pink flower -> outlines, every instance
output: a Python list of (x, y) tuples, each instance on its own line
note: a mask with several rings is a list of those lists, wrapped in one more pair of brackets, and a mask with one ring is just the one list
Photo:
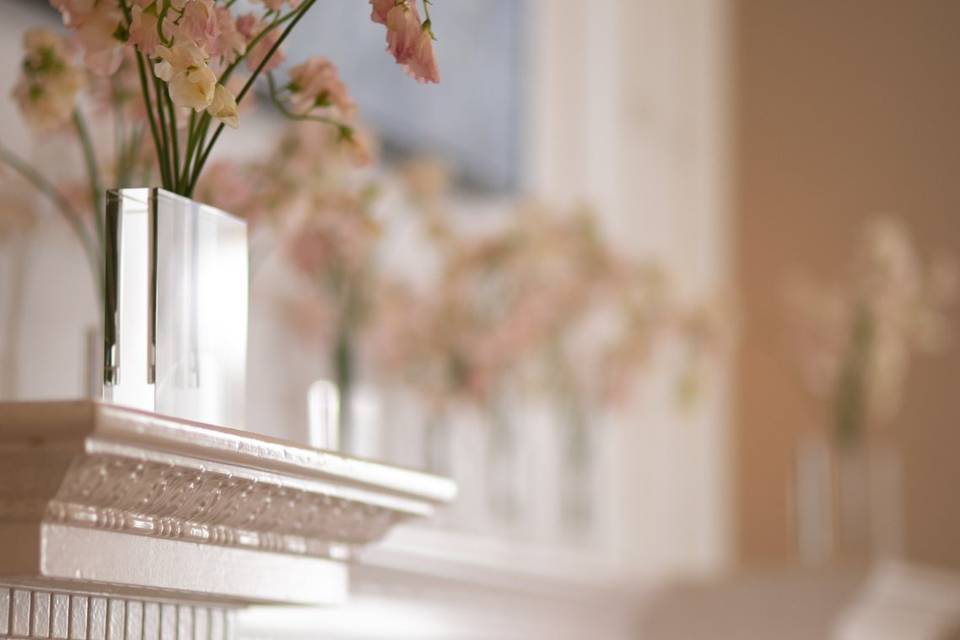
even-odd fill
[(240, 15), (236, 19), (235, 26), (239, 34), (245, 38), (246, 42), (248, 42), (254, 38), (259, 29), (260, 22), (256, 15), (252, 13), (248, 13)]
[(433, 39), (428, 28), (422, 28), (414, 45), (412, 54), (404, 67), (408, 74), (420, 82), (429, 83), (440, 83), (439, 72), (433, 49)]
[(124, 42), (118, 38), (118, 31), (122, 18), (119, 8), (115, 6), (102, 8), (99, 4), (96, 10), (84, 16), (82, 22), (77, 25), (76, 35), (85, 53), (85, 63), (93, 72), (102, 75), (112, 75), (119, 67), (122, 62)]
[(341, 80), (334, 65), (327, 58), (313, 57), (291, 69), (289, 87), (292, 97), (292, 106), (296, 112), (306, 113), (316, 108), (335, 107), (344, 117), (350, 117), (356, 109), (355, 103), (349, 96), (345, 85)]
[(199, 46), (203, 48), (214, 42), (219, 34), (219, 23), (211, 0), (191, 0), (184, 7), (179, 27), (182, 34), (191, 39)]
[(393, 6), (387, 14), (386, 26), (388, 30), (387, 35), (388, 50), (395, 58), (398, 64), (405, 65), (414, 54), (417, 41), (421, 32), (421, 21), (415, 5), (411, 6), (405, 1)]
[(377, 23), (384, 24), (387, 28), (387, 49), (406, 72), (419, 81), (429, 83), (439, 83), (439, 73), (434, 52), (429, 22), (422, 22), (415, 1), (407, 0), (370, 0), (372, 8), (371, 19)]
[(136, 47), (142, 52), (148, 56), (152, 56), (160, 42), (159, 34), (157, 28), (158, 18), (153, 12), (146, 12), (137, 5), (132, 11), (132, 18), (128, 42)]
[(65, 25), (74, 28), (95, 10), (97, 4), (96, 0), (51, 0), (51, 5), (61, 13)]
[(227, 63), (232, 63), (237, 57), (245, 52), (247, 39), (239, 30), (228, 8), (218, 5), (215, 9), (215, 15), (218, 27), (218, 37), (210, 44), (210, 52), (212, 56), (218, 57)]
[[(279, 39), (281, 30), (279, 28), (275, 28), (261, 38), (253, 48), (248, 51), (246, 59), (248, 68), (253, 72), (259, 66)], [(237, 19), (236, 26), (237, 30), (246, 40), (248, 45), (265, 28), (262, 22), (253, 14), (244, 14)], [(286, 59), (282, 50), (277, 49), (264, 67), (264, 71), (270, 71), (275, 69)]]
[(254, 198), (254, 194), (249, 176), (245, 174), (242, 166), (229, 161), (222, 160), (215, 162), (203, 171), (201, 179), (196, 191), (196, 199), (237, 215), (243, 215), (248, 205)]
[(239, 127), (239, 112), (235, 96), (227, 88), (220, 84), (216, 84), (213, 98), (206, 111), (214, 118), (235, 129)]
[(387, 24), (387, 15), (396, 3), (396, 0), (369, 0), (372, 7), (371, 20), (377, 23), (385, 25)]

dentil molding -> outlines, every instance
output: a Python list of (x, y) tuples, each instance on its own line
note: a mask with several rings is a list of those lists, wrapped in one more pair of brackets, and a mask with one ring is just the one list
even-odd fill
[(233, 636), (234, 612), (223, 608), (192, 605), (181, 605), (103, 596), (0, 587), (0, 637), (86, 640), (227, 640)]

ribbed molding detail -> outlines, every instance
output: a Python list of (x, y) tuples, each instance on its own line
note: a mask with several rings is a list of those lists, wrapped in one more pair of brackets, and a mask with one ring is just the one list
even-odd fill
[(157, 602), (153, 601), (5, 587), (0, 586), (0, 637), (24, 640), (36, 638), (74, 640), (230, 640), (233, 636), (233, 611), (221, 608)]

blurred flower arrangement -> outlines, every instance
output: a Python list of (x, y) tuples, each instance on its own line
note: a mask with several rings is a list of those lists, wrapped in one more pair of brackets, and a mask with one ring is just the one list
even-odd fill
[[(727, 321), (719, 305), (685, 306), (673, 298), (665, 273), (655, 263), (630, 260), (612, 251), (601, 235), (592, 212), (584, 208), (565, 211), (528, 203), (516, 207), (499, 227), (477, 234), (459, 229), (444, 166), (428, 161), (410, 162), (399, 170), (399, 202), (391, 202), (388, 213), (379, 206), (378, 195), (396, 183), (395, 176), (372, 173), (364, 168), (376, 152), (370, 136), (358, 130), (353, 146), (338, 145), (335, 133), (293, 123), (265, 159), (244, 164), (216, 162), (196, 190), (202, 199), (246, 217), (253, 227), (269, 233), (306, 287), (289, 302), (289, 320), (298, 334), (311, 337), (330, 356), (328, 370), (341, 392), (341, 427), (349, 429), (349, 393), (356, 383), (362, 359), (382, 382), (411, 390), (431, 416), (442, 416), (452, 405), (469, 405), (495, 414), (505, 390), (523, 390), (562, 401), (567, 416), (584, 423), (586, 412), (626, 397), (635, 373), (648, 361), (655, 342), (673, 336), (683, 342), (688, 358), (677, 389), (685, 402), (694, 398), (700, 366), (720, 347)], [(416, 228), (413, 253), (432, 256), (430, 275), (421, 282), (381, 263), (393, 224), (400, 217)]]
[[(357, 145), (352, 122), (356, 108), (331, 61), (315, 57), (291, 68), (285, 82), (274, 78), (275, 69), (285, 60), (281, 46), (317, 0), (256, 0), (242, 6), (251, 10), (239, 13), (234, 0), (50, 0), (62, 15), (69, 37), (41, 28), (25, 33), (22, 74), (12, 94), (26, 122), (37, 134), (58, 135), (71, 130), (83, 154), (86, 176), (82, 188), (52, 177), (6, 147), (0, 145), (0, 159), (47, 197), (81, 242), (96, 276), (102, 268), (104, 188), (149, 184), (155, 173), (165, 189), (191, 198), (224, 126), (239, 127), (239, 106), (265, 74), (271, 100), (288, 119), (328, 123), (341, 142)], [(434, 54), (429, 0), (423, 0), (423, 20), (416, 0), (370, 0), (372, 21), (386, 27), (386, 49), (411, 76), (425, 83), (440, 81)], [(112, 152), (102, 149), (105, 138), (87, 124), (105, 118), (113, 121)]]
[[(31, 29), (24, 36), (25, 55), (21, 75), (12, 93), (21, 113), (32, 131), (57, 142), (69, 135), (83, 158), (84, 171), (79, 179), (75, 173), (64, 173), (63, 166), (44, 164), (42, 169), (0, 143), (0, 161), (44, 197), (56, 214), (61, 217), (78, 241), (89, 263), (98, 292), (102, 295), (103, 278), (104, 200), (106, 188), (131, 186), (139, 181), (149, 182), (153, 170), (143, 133), (142, 107), (135, 92), (132, 60), (128, 57), (121, 58), (112, 77), (99, 76), (82, 67), (78, 59), (79, 49), (76, 42), (46, 29)], [(91, 118), (97, 120), (105, 119), (112, 122), (112, 132), (95, 140), (88, 122)]]
[[(681, 336), (690, 347), (690, 365), (719, 344), (723, 330), (722, 312), (710, 313), (707, 307), (685, 307), (673, 297), (665, 271), (656, 263), (628, 259), (612, 249), (602, 236), (594, 213), (587, 208), (555, 209), (536, 203), (522, 203), (510, 214), (505, 225), (487, 234), (461, 234), (450, 224), (455, 218), (436, 183), (437, 177), (416, 166), (416, 174), (409, 178), (427, 234), (440, 256), (437, 278), (421, 293), (405, 283), (387, 282), (379, 288), (378, 313), (391, 320), (380, 326), (376, 341), (381, 370), (416, 385), (430, 404), (438, 406), (451, 402), (488, 403), (504, 384), (545, 391), (593, 405), (606, 405), (625, 397), (632, 374), (648, 360), (655, 342), (666, 335)], [(694, 385), (685, 376), (685, 394), (689, 397)]]
[(874, 220), (866, 227), (848, 278), (840, 285), (818, 286), (804, 280), (792, 289), (789, 307), (796, 329), (801, 368), (810, 392), (830, 400), (834, 435), (840, 445), (857, 445), (869, 426), (886, 424), (894, 417), (901, 403), (903, 389), (911, 361), (916, 355), (940, 353), (949, 344), (951, 323), (946, 313), (957, 294), (957, 273), (954, 263), (944, 258), (923, 263), (902, 221), (892, 218)]
[(225, 161), (214, 165), (198, 187), (198, 194), (211, 203), (245, 217), (253, 229), (270, 234), (308, 295), (286, 300), (287, 316), (297, 333), (325, 346), (330, 355), (329, 369), (340, 396), (338, 417), (342, 440), (349, 442), (351, 395), (355, 385), (359, 343), (369, 319), (375, 270), (375, 254), (380, 228), (371, 210), (378, 186), (370, 172), (363, 169), (372, 162), (375, 150), (369, 133), (356, 129), (352, 145), (343, 146), (336, 131), (295, 122), (281, 135), (275, 148), (265, 159), (243, 164)]
[(719, 304), (685, 305), (678, 300), (663, 269), (656, 262), (631, 259), (615, 251), (603, 237), (596, 215), (586, 207), (558, 208), (530, 202), (511, 207), (502, 224), (485, 232), (457, 228), (458, 216), (445, 189), (442, 170), (422, 164), (406, 168), (407, 187), (426, 237), (437, 257), (434, 277), (418, 284), (385, 279), (378, 282), (372, 349), (379, 375), (419, 397), (428, 414), (425, 441), (426, 464), (435, 471), (452, 472), (442, 453), (449, 450), (449, 416), (468, 406), (487, 418), (487, 498), (491, 510), (503, 523), (511, 523), (520, 512), (517, 492), (525, 463), (517, 447), (515, 425), (527, 402), (542, 403), (558, 445), (561, 517), (567, 532), (586, 533), (594, 520), (595, 426), (632, 397), (638, 374), (650, 365), (659, 344), (679, 341), (686, 356), (677, 385), (679, 402), (689, 404), (694, 398), (708, 358), (721, 350), (730, 321)]

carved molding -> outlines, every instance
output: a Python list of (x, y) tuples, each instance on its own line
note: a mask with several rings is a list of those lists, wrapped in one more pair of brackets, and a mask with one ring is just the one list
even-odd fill
[(172, 591), (183, 597), (226, 603), (281, 602), (314, 603), (335, 602), (346, 594), (346, 560), (354, 549), (378, 542), (396, 523), (428, 515), (454, 497), (455, 485), (449, 480), (241, 432), (196, 424), (91, 401), (0, 404), (0, 579), (10, 584), (31, 584), (52, 589), (106, 590), (112, 593), (150, 597)]
[[(54, 498), (46, 504), (42, 520), (79, 526), (100, 528), (136, 534), (186, 540), (202, 543), (325, 557), (334, 554), (334, 545), (365, 545), (380, 539), (396, 522), (410, 517), (407, 513), (362, 502), (207, 470), (195, 470), (176, 465), (147, 462), (107, 455), (88, 455), (73, 461)], [(40, 502), (28, 500), (0, 505), (0, 518), (37, 510)]]
[[(32, 433), (24, 433), (30, 404), (4, 405), (0, 424), (0, 522), (44, 521), (210, 544), (321, 557), (342, 556), (346, 548), (374, 543), (396, 524), (412, 517), (428, 515), (453, 494), (452, 484), (442, 479), (299, 447), (286, 446), (248, 434), (192, 425), (117, 407), (82, 402), (54, 403), (61, 411), (49, 411), (50, 402), (33, 407), (59, 416), (59, 420), (34, 421)], [(77, 423), (77, 414), (85, 414), (73, 432), (76, 446), (62, 439), (63, 424)], [(277, 447), (289, 450), (281, 471), (276, 463)], [(418, 483), (434, 491), (417, 494)], [(223, 460), (223, 453), (230, 453), (231, 461)]]
[(43, 638), (79, 640), (227, 640), (233, 637), (234, 612), (224, 608), (165, 603), (154, 601), (30, 589), (0, 587), (0, 638), (34, 639)]

